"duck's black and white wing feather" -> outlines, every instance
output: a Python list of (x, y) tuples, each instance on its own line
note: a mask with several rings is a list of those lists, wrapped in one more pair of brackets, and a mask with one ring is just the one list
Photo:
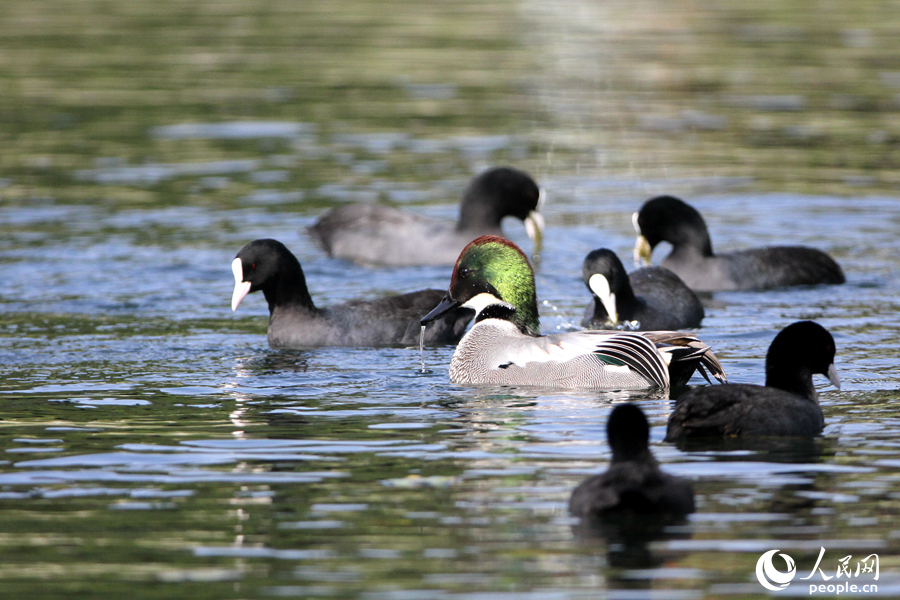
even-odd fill
[(663, 388), (669, 385), (669, 374), (667, 365), (657, 348), (650, 340), (640, 335), (624, 333), (619, 333), (608, 337), (594, 349), (594, 353), (604, 359), (621, 362), (656, 386)]
[(667, 363), (653, 342), (639, 334), (627, 332), (581, 331), (537, 337), (522, 337), (518, 343), (507, 345), (494, 368), (502, 368), (512, 364), (525, 369), (533, 369), (542, 363), (547, 365), (578, 364), (592, 355), (596, 361), (596, 369), (613, 372), (626, 370), (646, 380), (649, 387), (667, 387), (669, 383)]
[(642, 332), (641, 334), (653, 342), (658, 350), (665, 356), (669, 369), (671, 381), (673, 385), (685, 384), (695, 370), (699, 370), (705, 379), (712, 384), (709, 374), (721, 383), (727, 383), (724, 369), (718, 359), (709, 346), (692, 335), (681, 332), (667, 331)]

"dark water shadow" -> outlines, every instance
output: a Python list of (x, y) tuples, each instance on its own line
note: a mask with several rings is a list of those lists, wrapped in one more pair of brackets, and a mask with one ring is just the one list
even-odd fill
[(714, 454), (717, 461), (728, 462), (757, 461), (793, 464), (805, 464), (816, 463), (833, 458), (837, 450), (835, 441), (824, 438), (777, 437), (719, 438), (712, 437), (708, 438), (689, 438), (676, 441), (675, 445), (681, 452)]
[[(659, 550), (661, 545), (653, 542), (691, 539), (693, 532), (687, 518), (655, 515), (645, 515), (628, 512), (602, 518), (590, 518), (582, 519), (572, 527), (572, 532), (576, 540), (586, 546), (595, 546), (606, 550), (608, 566), (615, 569), (643, 569), (659, 567), (672, 559), (675, 554)], [(636, 582), (630, 579), (620, 579), (611, 574), (611, 581), (627, 582), (626, 587), (633, 588)]]
[(235, 370), (247, 375), (274, 375), (286, 372), (307, 372), (309, 368), (309, 358), (312, 352), (308, 350), (281, 350), (269, 349), (259, 354), (237, 358), (234, 366)]

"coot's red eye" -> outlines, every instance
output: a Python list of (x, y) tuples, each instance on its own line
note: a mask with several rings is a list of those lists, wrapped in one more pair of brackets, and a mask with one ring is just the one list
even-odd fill
[(250, 268), (252, 270), (254, 270), (256, 266), (255, 264), (252, 264)]

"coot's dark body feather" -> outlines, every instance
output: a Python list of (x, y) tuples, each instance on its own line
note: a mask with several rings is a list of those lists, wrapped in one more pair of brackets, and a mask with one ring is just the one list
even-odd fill
[[(379, 299), (363, 301), (359, 300), (318, 310), (314, 312), (293, 306), (275, 307), (270, 316), (268, 334), (269, 344), (273, 347), (299, 348), (321, 346), (409, 346), (418, 344), (421, 328), (420, 319), (442, 300), (444, 293), (435, 289), (427, 289)], [(460, 313), (432, 323), (426, 328), (425, 344), (431, 346), (458, 343), (474, 313), (464, 310)]]
[(692, 256), (685, 259), (674, 253), (663, 260), (661, 265), (675, 272), (695, 291), (761, 290), (787, 286), (825, 284), (841, 284), (845, 282), (845, 277), (841, 269), (833, 259), (820, 250), (801, 246), (779, 246), (743, 250), (718, 254), (711, 257), (700, 257)]
[(695, 510), (693, 489), (689, 481), (662, 472), (648, 450), (647, 457), (611, 464), (606, 472), (590, 477), (577, 486), (570, 497), (569, 506), (570, 513), (587, 518), (612, 517), (618, 513), (629, 512), (641, 514), (661, 514), (682, 515), (691, 513)]
[(796, 395), (779, 389), (747, 384), (727, 384), (692, 389), (680, 397), (669, 421), (666, 438), (670, 440), (686, 437), (792, 436), (813, 437), (819, 434), (824, 426), (823, 414), (816, 400)]

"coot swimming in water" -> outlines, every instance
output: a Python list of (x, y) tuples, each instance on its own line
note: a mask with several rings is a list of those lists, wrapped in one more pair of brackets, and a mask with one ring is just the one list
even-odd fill
[[(417, 345), (419, 340), (421, 317), (442, 300), (443, 292), (431, 289), (366, 301), (355, 301), (322, 309), (316, 307), (311, 299), (300, 263), (284, 245), (274, 239), (260, 239), (249, 243), (240, 250), (232, 263), (235, 284), (231, 309), (236, 310), (248, 293), (262, 290), (269, 306), (268, 341), (272, 347), (300, 348), (322, 346), (374, 346)], [(432, 346), (458, 342), (474, 313), (471, 309), (452, 313), (426, 330), (425, 343)]]
[(776, 246), (750, 249), (718, 254), (714, 254), (706, 225), (700, 213), (682, 200), (669, 196), (660, 196), (647, 201), (633, 219), (638, 235), (634, 256), (649, 262), (651, 251), (663, 240), (673, 245), (670, 253), (660, 264), (673, 271), (693, 290), (709, 292), (714, 291), (764, 289), (785, 286), (820, 284), (840, 284), (845, 282), (845, 276), (839, 265), (827, 254), (817, 249), (800, 246)]

